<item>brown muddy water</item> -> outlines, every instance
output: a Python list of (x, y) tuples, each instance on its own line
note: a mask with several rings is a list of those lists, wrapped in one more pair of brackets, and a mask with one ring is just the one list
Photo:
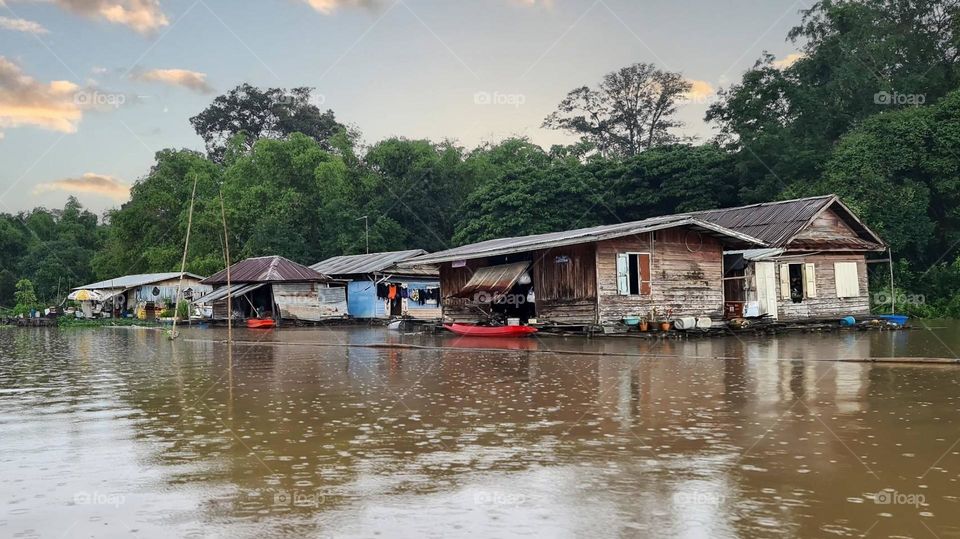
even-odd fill
[[(239, 331), (231, 352), (220, 329), (187, 329), (175, 343), (151, 329), (0, 329), (0, 537), (785, 537), (960, 537), (960, 365), (836, 362), (836, 358), (955, 357), (960, 349), (960, 323), (927, 322), (932, 329), (748, 339), (731, 338), (657, 342), (634, 339), (537, 338), (519, 341), (407, 335), (376, 328)], [(363, 347), (385, 342), (420, 345), (426, 348)]]

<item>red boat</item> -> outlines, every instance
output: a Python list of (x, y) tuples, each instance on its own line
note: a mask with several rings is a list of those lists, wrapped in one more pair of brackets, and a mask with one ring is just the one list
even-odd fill
[(257, 329), (271, 328), (275, 327), (275, 321), (272, 319), (249, 319), (245, 322), (248, 328)]
[(475, 337), (516, 337), (527, 336), (537, 332), (536, 328), (529, 326), (481, 326), (470, 324), (463, 324), (455, 323), (453, 324), (444, 324), (445, 328), (459, 335)]

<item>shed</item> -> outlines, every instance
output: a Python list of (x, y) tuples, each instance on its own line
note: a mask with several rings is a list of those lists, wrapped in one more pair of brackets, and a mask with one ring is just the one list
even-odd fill
[(271, 318), (278, 320), (316, 321), (346, 317), (347, 311), (345, 288), (342, 283), (307, 267), (280, 256), (267, 256), (246, 259), (230, 266), (228, 287), (228, 270), (224, 269), (201, 282), (217, 287), (214, 291), (197, 302), (212, 307), (212, 317), (218, 319), (227, 319), (227, 297), (232, 298), (233, 318)]
[(348, 310), (351, 317), (363, 319), (382, 319), (394, 317), (405, 317), (419, 319), (440, 319), (439, 269), (430, 266), (400, 268), (397, 263), (427, 254), (423, 249), (408, 250), (332, 257), (311, 266), (312, 269), (330, 277), (346, 281)]

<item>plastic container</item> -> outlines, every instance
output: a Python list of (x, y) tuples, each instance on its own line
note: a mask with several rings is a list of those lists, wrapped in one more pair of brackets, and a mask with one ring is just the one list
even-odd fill
[(686, 330), (693, 329), (697, 327), (697, 319), (693, 317), (682, 317), (674, 320), (674, 328), (678, 330)]
[(856, 319), (851, 316), (847, 316), (840, 319), (840, 325), (843, 327), (851, 327), (855, 325), (856, 323)]
[(697, 317), (696, 320), (696, 327), (699, 329), (710, 329), (713, 324), (712, 319), (708, 317)]
[(520, 319), (518, 318), (508, 318), (507, 321), (507, 325), (510, 326), (519, 326), (520, 324)]

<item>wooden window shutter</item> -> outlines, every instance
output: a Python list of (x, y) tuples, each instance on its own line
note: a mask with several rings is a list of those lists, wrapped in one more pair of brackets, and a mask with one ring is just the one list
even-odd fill
[(640, 295), (651, 295), (651, 260), (649, 254), (637, 254), (640, 276), (639, 274), (640, 288)]
[(816, 298), (817, 296), (816, 284), (815, 265), (814, 263), (804, 263), (804, 288), (807, 298)]
[(859, 283), (858, 267), (856, 262), (835, 262), (835, 280), (837, 295), (838, 298), (855, 297), (860, 296)]
[(616, 261), (617, 281), (618, 295), (629, 295), (629, 262), (628, 255), (624, 253), (618, 253)]
[(779, 264), (780, 293), (781, 300), (787, 301), (791, 298), (790, 284), (789, 265), (787, 264)]

